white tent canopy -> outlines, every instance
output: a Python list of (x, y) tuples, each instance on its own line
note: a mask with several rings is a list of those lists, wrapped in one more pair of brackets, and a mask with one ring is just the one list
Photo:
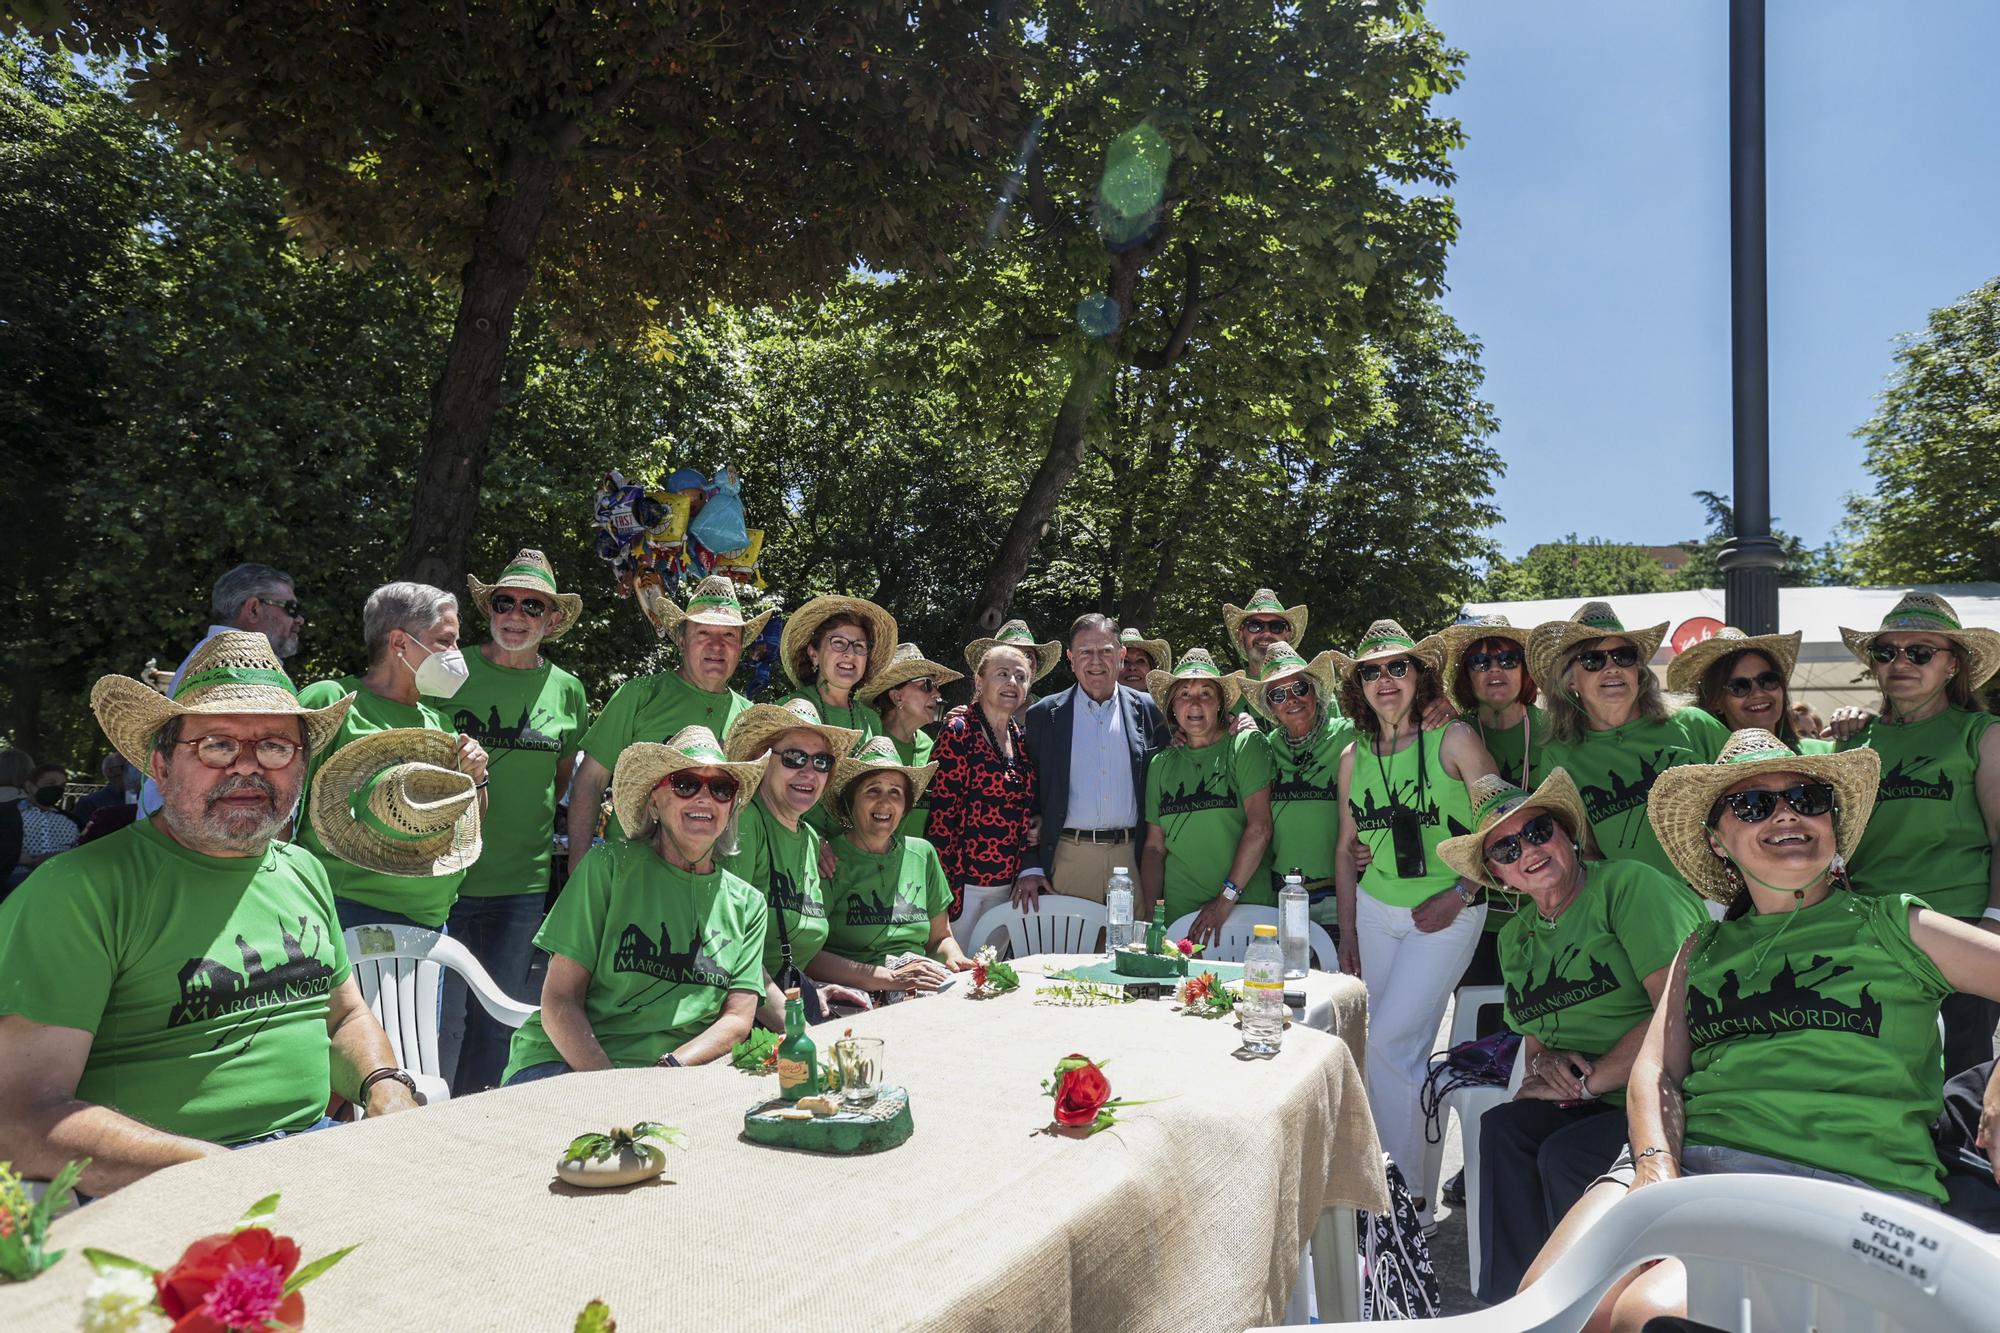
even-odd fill
[[(1794, 701), (1808, 703), (1823, 717), (1844, 704), (1876, 705), (1880, 696), (1841, 640), (1840, 627), (1874, 628), (1910, 588), (1798, 587), (1779, 590), (1779, 631), (1802, 631), (1800, 658), (1790, 686)], [(1685, 621), (1702, 616), (1726, 622), (1724, 592), (1719, 588), (1605, 598), (1628, 627), (1648, 627), (1666, 621), (1670, 635)], [(1937, 594), (1950, 602), (1965, 625), (2000, 629), (2000, 583), (1920, 585), (1916, 590)], [(1461, 622), (1501, 614), (1517, 627), (1568, 618), (1585, 599), (1468, 603), (1461, 612)], [(1664, 641), (1652, 667), (1662, 676), (1674, 649)]]

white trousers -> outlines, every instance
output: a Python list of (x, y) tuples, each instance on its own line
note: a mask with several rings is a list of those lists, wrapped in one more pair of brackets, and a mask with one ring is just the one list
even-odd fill
[(1382, 1147), (1403, 1171), (1405, 1179), (1421, 1190), (1425, 1139), (1420, 1094), (1446, 1006), (1479, 940), (1487, 910), (1484, 905), (1463, 910), (1447, 929), (1428, 934), (1415, 929), (1411, 909), (1388, 906), (1363, 891), (1357, 895), (1356, 930), (1362, 977), (1368, 993), (1366, 1084)]
[(980, 918), (992, 907), (1009, 900), (1013, 888), (1011, 884), (1003, 886), (963, 886), (960, 915), (951, 921), (952, 934), (969, 958), (985, 941), (970, 943), (970, 937)]

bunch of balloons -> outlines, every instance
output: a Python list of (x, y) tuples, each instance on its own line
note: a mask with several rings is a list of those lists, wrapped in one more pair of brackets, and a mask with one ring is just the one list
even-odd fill
[(607, 472), (596, 492), (593, 515), (593, 548), (610, 565), (620, 596), (634, 596), (658, 633), (665, 633), (661, 607), (666, 600), (683, 600), (682, 591), (710, 573), (723, 574), (740, 583), (761, 588), (765, 583), (757, 573), (763, 545), (764, 531), (747, 527), (740, 494), (740, 476), (733, 465), (726, 465), (709, 478), (693, 468), (678, 469), (662, 482), (646, 485), (628, 482), (618, 471)]

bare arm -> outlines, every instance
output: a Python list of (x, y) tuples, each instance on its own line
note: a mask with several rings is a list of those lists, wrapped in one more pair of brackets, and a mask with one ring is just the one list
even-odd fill
[(1270, 789), (1267, 787), (1248, 796), (1244, 803), (1246, 826), (1231, 867), (1230, 879), (1239, 885), (1247, 887), (1270, 846), (1273, 834)]
[[(569, 789), (570, 782), (581, 757), (580, 753), (574, 753), (559, 760), (555, 773), (554, 790), (558, 803), (562, 801), (564, 795)], [(555, 831), (567, 832), (566, 827)]]
[[(1652, 1022), (1650, 1017), (1629, 1029), (1610, 1050), (1593, 1060), (1574, 1052), (1548, 1051), (1537, 1041), (1531, 1053), (1524, 1038), (1524, 1052), (1536, 1086), (1533, 1092), (1525, 1079), (1519, 1096), (1559, 1100), (1600, 1097), (1625, 1086)], [(1671, 967), (1661, 967), (1641, 981), (1657, 1011)]]
[(585, 1002), (591, 975), (583, 965), (559, 953), (550, 953), (541, 999), (543, 1028), (559, 1054), (573, 1071), (609, 1070), (613, 1066), (595, 1035), (587, 1016)]
[(758, 1001), (757, 991), (731, 990), (726, 995), (721, 1012), (704, 1031), (683, 1043), (671, 1053), (682, 1066), (695, 1066), (705, 1064), (728, 1055), (735, 1044), (749, 1035)]
[(953, 971), (964, 971), (973, 967), (973, 962), (964, 955), (960, 946), (951, 931), (951, 924), (947, 914), (941, 912), (933, 916), (931, 921), (928, 951), (937, 961)]
[[(1629, 1142), (1636, 1161), (1635, 1186), (1678, 1177), (1685, 1122), (1682, 1084), (1691, 1067), (1691, 1042), (1686, 1026), (1687, 971), (1694, 941), (1692, 935), (1677, 954), (1632, 1066), (1626, 1085)], [(1639, 1160), (1641, 1154), (1654, 1147), (1665, 1149)]]
[(1135, 920), (1150, 920), (1163, 889), (1165, 852), (1165, 838), (1163, 826), (1148, 822), (1144, 842), (1141, 849), (1139, 869), (1139, 899)]
[(1440, 754), (1448, 773), (1468, 787), (1478, 778), (1498, 774), (1497, 766), (1479, 735), (1463, 723), (1457, 723), (1447, 729), (1441, 742)]
[(569, 862), (572, 870), (591, 846), (610, 773), (605, 767), (587, 754), (581, 754), (571, 790), (568, 818)]
[(107, 1108), (80, 1100), (74, 1095), (95, 1038), (89, 1031), (38, 1024), (17, 1015), (0, 1016), (0, 1158), (8, 1158), (25, 1178), (50, 1179), (70, 1160), (87, 1157), (92, 1160), (79, 1185), (92, 1195), (104, 1195), (165, 1167), (227, 1152), (223, 1146), (159, 1130)]
[(2000, 1000), (2000, 935), (1921, 907), (1911, 907), (1908, 924), (1912, 941), (1930, 957), (1954, 988), (1994, 1000)]
[(864, 991), (906, 990), (911, 988), (886, 968), (861, 964), (853, 960), (821, 950), (805, 968), (807, 975), (814, 980)]
[[(357, 981), (351, 976), (330, 993), (327, 1024), (330, 1041), (330, 1071), (333, 1090), (353, 1101), (364, 1077), (378, 1069), (401, 1067), (382, 1027), (363, 999)], [(410, 1091), (397, 1081), (384, 1078), (371, 1087), (364, 1111), (371, 1117), (413, 1109), (418, 1105)]]
[(1359, 977), (1358, 947), (1355, 942), (1358, 885), (1360, 874), (1354, 851), (1358, 838), (1349, 798), (1354, 762), (1354, 749), (1352, 744), (1342, 752), (1337, 779), (1338, 829), (1335, 842), (1335, 875), (1337, 922), (1340, 929), (1339, 948), (1342, 970)]

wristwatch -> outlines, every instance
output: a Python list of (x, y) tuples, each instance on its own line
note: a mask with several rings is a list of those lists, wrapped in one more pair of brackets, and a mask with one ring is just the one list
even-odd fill
[(1237, 902), (1241, 893), (1241, 889), (1233, 880), (1225, 878), (1221, 890), (1221, 896), (1232, 905)]
[(365, 1107), (370, 1091), (375, 1084), (386, 1080), (401, 1083), (408, 1091), (418, 1106), (427, 1105), (427, 1100), (410, 1074), (403, 1069), (385, 1067), (376, 1069), (364, 1077), (357, 1092), (356, 1102)]

